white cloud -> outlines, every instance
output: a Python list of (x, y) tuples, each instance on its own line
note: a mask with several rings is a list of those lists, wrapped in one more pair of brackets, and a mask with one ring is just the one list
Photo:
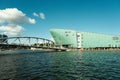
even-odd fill
[(41, 19), (45, 19), (45, 14), (44, 13), (40, 13), (40, 17)]
[(10, 26), (2, 26), (1, 25), (0, 30), (4, 32), (2, 33), (9, 35), (16, 36), (20, 35), (20, 33), (25, 29), (21, 26), (17, 25), (15, 25), (15, 27), (8, 25)]
[(30, 24), (35, 24), (36, 23), (35, 19), (28, 18), (28, 22), (32, 23)]
[(42, 19), (45, 19), (45, 14), (42, 12), (38, 14), (34, 12), (33, 15)]
[[(27, 22), (28, 23), (35, 24), (35, 21), (35, 20), (27, 17), (26, 14), (25, 14), (21, 11), (16, 8), (8, 8), (4, 10), (0, 10), (0, 22), (5, 22), (5, 21), (9, 23), (16, 24), (22, 24)], [(34, 22), (30, 22), (33, 21), (34, 21)]]
[(35, 19), (30, 18), (25, 15), (27, 14), (25, 14), (21, 11), (16, 8), (7, 8), (3, 10), (0, 10), (0, 24), (2, 24), (2, 26), (0, 26), (0, 31), (4, 31), (2, 32), (9, 35), (13, 35), (13, 36), (17, 35), (22, 31), (23, 31), (24, 28), (21, 26), (19, 26), (25, 23), (35, 24), (36, 23)]
[(38, 17), (39, 15), (38, 14), (34, 12), (33, 15)]

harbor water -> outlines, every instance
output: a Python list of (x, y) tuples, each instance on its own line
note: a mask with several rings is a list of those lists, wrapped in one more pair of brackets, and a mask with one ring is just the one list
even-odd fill
[[(17, 54), (13, 51), (8, 53), (13, 53), (11, 54), (0, 54), (0, 80), (120, 80), (120, 52), (101, 52), (103, 51), (96, 52), (92, 51), (94, 52), (46, 52), (42, 53), (42, 52), (29, 51), (24, 53), (24, 51), (22, 51), (22, 54), (19, 50)], [(8, 52), (9, 51), (4, 51), (4, 53)]]

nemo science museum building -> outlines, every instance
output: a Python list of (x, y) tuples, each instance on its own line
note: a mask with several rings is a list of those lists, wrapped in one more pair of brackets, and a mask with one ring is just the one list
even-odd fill
[(105, 34), (101, 34), (89, 32), (78, 32), (73, 30), (61, 29), (51, 29), (50, 32), (55, 41), (56, 45), (60, 45), (64, 47), (71, 48), (83, 48), (81, 49), (90, 48), (120, 48), (120, 36), (110, 35)]

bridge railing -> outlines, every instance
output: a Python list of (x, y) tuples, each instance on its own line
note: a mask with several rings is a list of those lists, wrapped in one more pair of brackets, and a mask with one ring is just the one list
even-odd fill
[(54, 47), (54, 42), (48, 39), (36, 37), (8, 37), (6, 38), (0, 38), (0, 44), (14, 45), (24, 46), (22, 45), (26, 46), (37, 47)]

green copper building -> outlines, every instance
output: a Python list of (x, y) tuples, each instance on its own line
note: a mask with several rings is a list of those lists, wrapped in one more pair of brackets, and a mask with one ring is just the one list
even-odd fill
[(116, 36), (112, 35), (101, 34), (89, 32), (78, 32), (73, 30), (57, 29), (51, 29), (50, 32), (52, 35), (54, 39), (56, 44), (59, 45), (61, 45), (65, 47), (72, 48), (70, 47), (75, 48), (116, 48), (120, 47), (120, 36)]

